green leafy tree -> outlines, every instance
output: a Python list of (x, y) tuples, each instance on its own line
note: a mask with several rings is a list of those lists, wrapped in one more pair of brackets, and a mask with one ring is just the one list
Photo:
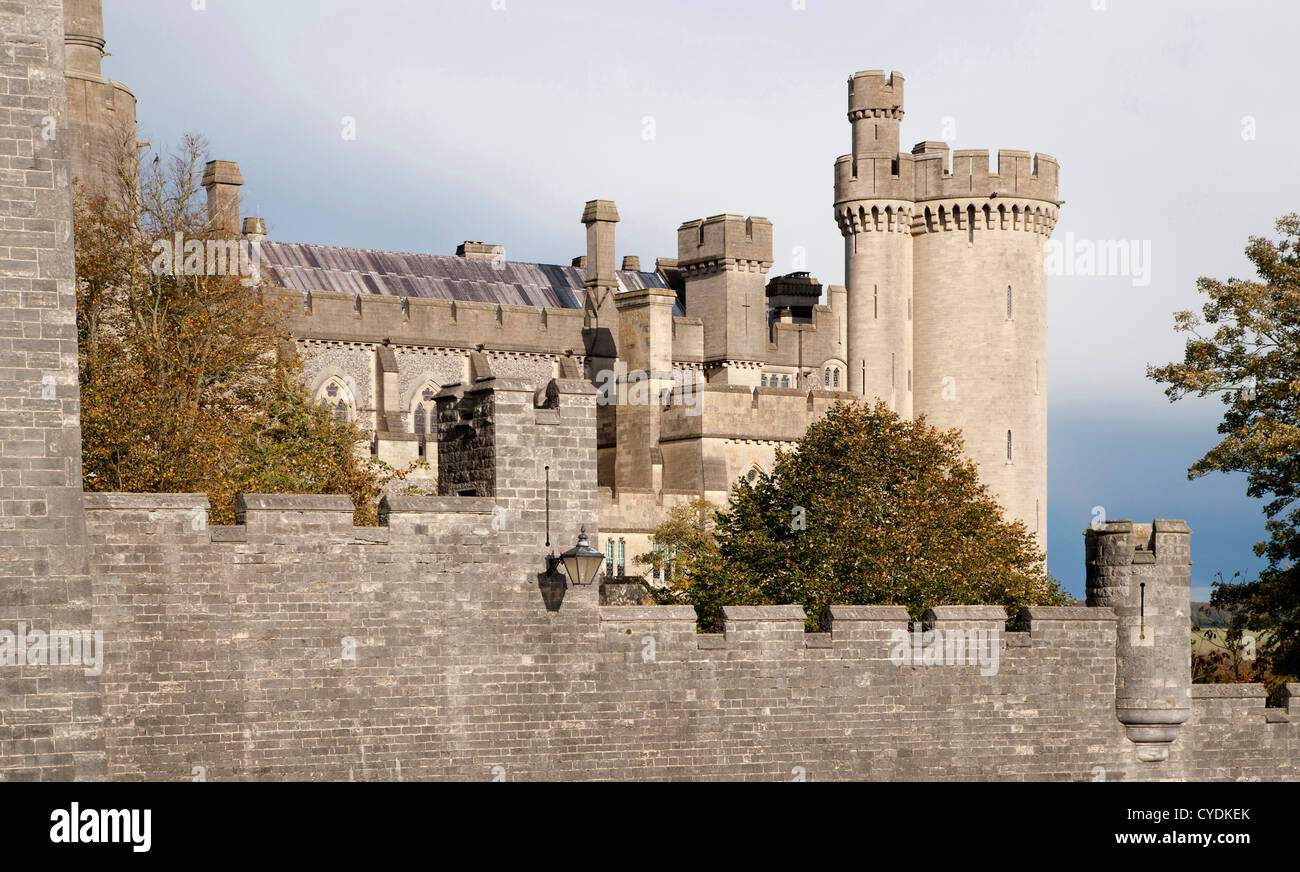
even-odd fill
[(999, 604), (1013, 611), (1030, 604), (1063, 605), (1072, 601), (1044, 569), (1042, 553), (1021, 521), (1009, 522), (978, 476), (975, 464), (962, 454), (959, 431), (938, 431), (921, 418), (906, 421), (880, 403), (873, 407), (838, 403), (789, 451), (778, 450), (772, 474), (759, 474), (753, 482), (739, 481), (726, 510), (717, 516), (716, 554), (708, 554), (658, 599), (694, 604), (705, 629), (717, 629), (721, 604), (799, 604), (809, 613), (809, 629), (819, 630), (824, 607), (834, 604), (894, 604), (906, 606), (913, 617), (935, 604)]
[(1258, 280), (1199, 278), (1198, 289), (1207, 299), (1199, 315), (1186, 310), (1175, 315), (1175, 330), (1188, 334), (1183, 361), (1147, 369), (1149, 377), (1166, 385), (1166, 394), (1173, 402), (1188, 396), (1219, 396), (1226, 407), (1218, 429), (1221, 440), (1188, 470), (1191, 479), (1213, 472), (1245, 472), (1249, 496), (1265, 499), (1267, 540), (1255, 545), (1255, 554), (1267, 557), (1267, 566), (1254, 581), (1215, 582), (1211, 603), (1219, 607), (1239, 607), (1250, 630), (1267, 631), (1267, 644), (1275, 669), (1287, 675), (1300, 674), (1300, 468), (1300, 215), (1288, 214), (1275, 223), (1280, 240), (1252, 236), (1244, 250), (1258, 273)]
[(638, 555), (633, 562), (651, 569), (666, 591), (663, 601), (673, 601), (677, 592), (692, 587), (698, 579), (716, 568), (718, 557), (718, 549), (715, 533), (718, 506), (705, 498), (698, 498), (672, 507), (667, 518), (657, 527), (652, 537), (653, 548), (650, 553)]

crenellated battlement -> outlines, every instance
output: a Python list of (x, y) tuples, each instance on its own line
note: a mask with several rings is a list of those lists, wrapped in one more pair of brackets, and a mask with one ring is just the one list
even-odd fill
[(901, 73), (881, 70), (858, 71), (848, 78), (848, 113), (851, 121), (858, 117), (886, 117), (900, 121), (903, 116), (904, 90), (904, 78)]
[(1013, 210), (1022, 215), (1027, 212), (1056, 215), (1059, 205), (1059, 163), (1048, 154), (999, 149), (997, 171), (990, 170), (990, 151), (974, 149), (949, 152), (945, 143), (918, 143), (912, 154), (840, 156), (835, 163), (835, 216), (843, 232), (862, 232), (876, 229), (864, 220), (845, 222), (873, 209), (920, 214), (922, 205), (931, 201), (954, 200), (974, 204), (977, 210), (988, 204), (995, 213), (1003, 205), (1008, 217), (1008, 226), (995, 229), (1017, 229), (1010, 224)]
[(766, 272), (772, 264), (772, 225), (768, 219), (760, 217), (746, 217), (735, 214), (719, 214), (708, 218), (683, 222), (678, 229), (678, 267), (689, 275), (703, 274), (726, 269)]
[(581, 355), (585, 350), (584, 313), (579, 309), (547, 308), (468, 301), (320, 291), (304, 293), (291, 289), (267, 288), (264, 298), (286, 310), (289, 329), (298, 340), (381, 343), (471, 350), (486, 344), (496, 350), (556, 354), (565, 349)]
[(918, 202), (952, 197), (1020, 199), (1039, 200), (1058, 206), (1058, 187), (1059, 163), (1049, 154), (1004, 149), (997, 151), (997, 172), (990, 171), (990, 152), (986, 149), (963, 149), (952, 152), (950, 166), (948, 148), (936, 149), (934, 143), (921, 143), (915, 148), (923, 150), (913, 155), (915, 187), (914, 199)]
[(823, 417), (836, 402), (854, 402), (854, 396), (846, 392), (773, 387), (707, 384), (691, 389), (699, 392), (699, 396), (684, 399), (678, 391), (670, 395), (670, 402), (662, 409), (660, 438), (662, 442), (702, 439), (725, 439), (749, 442), (769, 442), (792, 443), (803, 437), (808, 426)]

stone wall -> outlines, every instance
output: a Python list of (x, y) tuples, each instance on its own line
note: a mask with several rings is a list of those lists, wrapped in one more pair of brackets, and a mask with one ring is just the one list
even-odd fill
[[(5, 410), (0, 445), (0, 630), (83, 630), (91, 627), (90, 592), (81, 487), (81, 456), (68, 124), (61, 3), (55, 0), (0, 3), (0, 406)], [(98, 777), (104, 764), (97, 681), (79, 668), (24, 665), (19, 661), (0, 667), (0, 777), (12, 779)]]
[[(833, 607), (827, 633), (808, 634), (799, 607), (727, 607), (724, 634), (698, 634), (691, 608), (601, 604), (600, 585), (573, 585), (546, 574), (546, 554), (569, 547), (584, 522), (595, 542), (594, 398), (583, 381), (563, 382), (537, 394), (501, 378), (446, 390), (444, 423), (490, 427), (498, 464), (476, 467), (494, 496), (387, 499), (381, 528), (354, 528), (345, 497), (245, 496), (238, 527), (206, 527), (203, 496), (88, 495), (96, 615), (109, 647), (102, 681), (109, 778), (186, 780), (200, 767), (208, 779), (975, 779), (1099, 780), (1300, 777), (1300, 686), (1287, 710), (1266, 710), (1258, 688), (1198, 691), (1189, 718), (1163, 741), (1164, 755), (1143, 753), (1117, 715), (1117, 688), (1158, 688), (1167, 653), (1188, 651), (1189, 630), (1163, 620), (1151, 623), (1153, 657), (1118, 644), (1133, 618), (1128, 606), (1027, 609), (1012, 633), (998, 607), (938, 606), (925, 615), (925, 633), (980, 632), (998, 656), (961, 664), (897, 663), (899, 632), (919, 631), (900, 607)], [(1147, 584), (1148, 607), (1165, 609), (1187, 585), (1185, 527), (1112, 524), (1092, 534), (1114, 597), (1126, 572)], [(1121, 555), (1124, 534), (1156, 544)], [(544, 467), (557, 469), (547, 506)]]

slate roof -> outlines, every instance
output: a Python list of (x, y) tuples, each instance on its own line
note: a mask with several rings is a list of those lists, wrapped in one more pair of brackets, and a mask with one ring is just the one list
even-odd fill
[[(382, 251), (267, 240), (261, 243), (263, 275), (279, 286), (304, 291), (333, 291), (357, 294), (374, 294), (573, 309), (581, 308), (586, 271), (578, 267), (506, 261), (496, 263), (453, 256)], [(616, 274), (622, 290), (635, 290), (650, 287), (665, 288), (669, 287), (659, 273), (619, 270)], [(679, 302), (675, 308), (676, 315), (684, 315)]]

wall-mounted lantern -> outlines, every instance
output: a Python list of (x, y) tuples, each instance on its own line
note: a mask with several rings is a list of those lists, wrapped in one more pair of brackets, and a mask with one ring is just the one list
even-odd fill
[(565, 551), (558, 557), (552, 554), (548, 556), (548, 572), (553, 574), (557, 567), (562, 565), (570, 581), (576, 585), (592, 584), (605, 562), (605, 555), (590, 546), (584, 525), (582, 525), (576, 546)]

